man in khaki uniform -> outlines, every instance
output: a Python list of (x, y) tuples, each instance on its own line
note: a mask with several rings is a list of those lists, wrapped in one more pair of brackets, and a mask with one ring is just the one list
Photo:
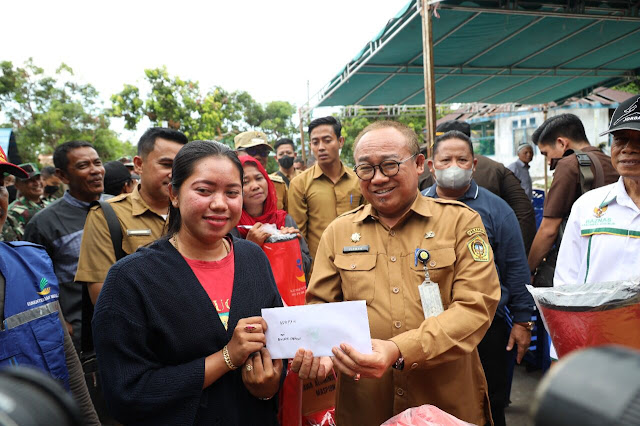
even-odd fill
[[(431, 404), (467, 422), (483, 425), (491, 422), (486, 382), (476, 347), (489, 327), (500, 299), (500, 287), (491, 249), (480, 216), (461, 202), (421, 197), (417, 190), (418, 177), (424, 168), (424, 157), (420, 154), (416, 134), (404, 125), (393, 122), (376, 122), (365, 128), (357, 138), (354, 153), (362, 193), (370, 204), (343, 215), (331, 223), (322, 236), (307, 296), (307, 303), (324, 303), (354, 300), (366, 300), (372, 340), (372, 355), (364, 355), (345, 344), (333, 349), (333, 364), (341, 374), (336, 407), (337, 423), (342, 426), (379, 424), (410, 407)], [(416, 249), (426, 249), (430, 255), (426, 262), (431, 280), (438, 284), (445, 312), (425, 319), (418, 287), (425, 278), (423, 265), (415, 263)], [(329, 371), (330, 365), (326, 358), (312, 360), (309, 351), (300, 350), (293, 361), (293, 369), (303, 377), (321, 377)]]
[[(266, 134), (258, 131), (248, 131), (236, 135), (234, 139), (235, 149), (238, 155), (247, 154), (257, 159), (266, 170), (267, 168), (267, 162), (269, 154), (273, 149), (268, 143)], [(275, 186), (277, 198), (277, 209), (288, 211), (288, 199), (287, 195), (288, 191), (288, 186), (281, 177), (273, 174), (269, 176)]]
[(289, 213), (295, 221), (309, 246), (311, 256), (315, 259), (315, 254), (322, 234), (330, 222), (340, 215), (359, 206), (364, 202), (355, 173), (341, 162), (339, 152), (344, 143), (344, 139), (341, 135), (341, 123), (334, 117), (329, 116), (313, 120), (309, 126), (310, 146), (317, 163), (292, 179), (289, 188)]
[[(165, 128), (151, 128), (144, 133), (138, 144), (138, 155), (133, 158), (137, 174), (141, 177), (141, 182), (132, 193), (120, 195), (108, 200), (120, 222), (123, 239), (122, 248), (126, 254), (131, 254), (140, 247), (150, 243), (162, 236), (167, 216), (169, 203), (168, 186), (171, 180), (171, 174), (174, 157), (183, 145), (188, 141), (185, 135), (178, 131)], [(116, 257), (104, 212), (97, 206), (92, 208), (87, 217), (83, 236), (75, 281), (87, 283), (92, 302), (95, 304), (109, 269), (116, 261)]]
[(291, 179), (303, 172), (294, 168), (294, 162), (297, 157), (297, 155), (294, 142), (288, 138), (280, 138), (274, 145), (275, 157), (279, 165), (279, 170), (271, 174), (269, 178), (277, 177), (282, 178), (288, 189)]

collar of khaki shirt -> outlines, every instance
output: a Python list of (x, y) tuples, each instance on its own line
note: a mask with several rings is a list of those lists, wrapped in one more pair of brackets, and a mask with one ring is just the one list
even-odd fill
[[(313, 173), (313, 179), (316, 179), (324, 175), (326, 176), (319, 165), (315, 163)], [(346, 173), (349, 176), (348, 170), (340, 160), (341, 167), (340, 174), (338, 181), (342, 179)], [(355, 171), (354, 174), (355, 176)]]
[(139, 191), (139, 184), (134, 189), (130, 196), (132, 205), (132, 216), (139, 216), (143, 214), (148, 210), (162, 217), (161, 215), (151, 209), (144, 200), (141, 195)]
[[(409, 209), (398, 222), (398, 224), (402, 223), (405, 219), (408, 213), (412, 211), (424, 217), (431, 217), (432, 215), (427, 198), (421, 195), (419, 191), (416, 192), (416, 197)], [(371, 204), (365, 204), (353, 217), (353, 223), (361, 222), (370, 217), (378, 219), (378, 214)]]

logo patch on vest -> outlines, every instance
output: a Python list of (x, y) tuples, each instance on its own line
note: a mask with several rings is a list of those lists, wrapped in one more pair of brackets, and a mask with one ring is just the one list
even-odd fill
[(49, 294), (51, 290), (47, 279), (43, 277), (40, 281), (39, 284), (40, 291), (36, 293), (43, 296)]
[(597, 218), (599, 218), (607, 211), (608, 207), (606, 205), (602, 207), (598, 207), (594, 208), (594, 216)]

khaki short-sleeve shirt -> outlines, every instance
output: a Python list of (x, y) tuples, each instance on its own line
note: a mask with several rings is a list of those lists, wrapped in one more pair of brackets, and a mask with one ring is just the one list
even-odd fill
[[(394, 340), (404, 358), (404, 370), (389, 369), (381, 379), (363, 379), (357, 382), (350, 377), (340, 377), (337, 400), (337, 425), (379, 424), (410, 407), (432, 404), (465, 421), (483, 425), (490, 419), (486, 382), (476, 347), (489, 327), (500, 299), (500, 285), (486, 233), (480, 217), (476, 212), (459, 202), (424, 197), (418, 194), (415, 201), (402, 219), (390, 229), (380, 222), (374, 209), (369, 205), (343, 215), (331, 223), (322, 237), (307, 295), (307, 303), (323, 303), (353, 300), (366, 300), (372, 339)], [(416, 248), (426, 249), (430, 254), (428, 269), (431, 280), (438, 284), (445, 312), (425, 320), (418, 288), (425, 278), (423, 265), (414, 261)]]
[[(126, 254), (130, 254), (136, 251), (139, 247), (149, 244), (162, 236), (165, 230), (165, 218), (151, 210), (141, 196), (136, 186), (132, 193), (119, 195), (107, 201), (113, 208), (120, 223), (123, 237), (122, 248)], [(98, 205), (90, 210), (85, 223), (75, 281), (92, 283), (103, 282), (109, 269), (116, 261), (113, 245), (106, 220), (103, 211)]]
[(289, 193), (288, 213), (292, 216), (309, 246), (311, 256), (315, 259), (315, 254), (323, 232), (336, 217), (355, 208), (364, 203), (356, 173), (341, 164), (342, 170), (338, 182), (334, 184), (330, 178), (325, 175), (317, 164), (290, 180)]
[(275, 175), (268, 175), (274, 184), (277, 198), (277, 209), (280, 210), (288, 211), (288, 188), (286, 184), (283, 179), (279, 176)]

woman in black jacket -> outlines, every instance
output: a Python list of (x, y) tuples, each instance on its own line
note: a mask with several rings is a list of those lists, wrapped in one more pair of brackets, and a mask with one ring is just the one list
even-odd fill
[(174, 159), (170, 195), (169, 231), (167, 236), (116, 263), (110, 270), (97, 303), (93, 321), (94, 340), (106, 401), (113, 415), (124, 424), (219, 424), (230, 425), (277, 424), (275, 396), (279, 389), (282, 376), (282, 360), (272, 360), (264, 345), (267, 325), (260, 316), (262, 308), (282, 306), (267, 258), (256, 244), (227, 235), (239, 220), (242, 208), (242, 167), (234, 152), (218, 142), (195, 141), (184, 146)]

